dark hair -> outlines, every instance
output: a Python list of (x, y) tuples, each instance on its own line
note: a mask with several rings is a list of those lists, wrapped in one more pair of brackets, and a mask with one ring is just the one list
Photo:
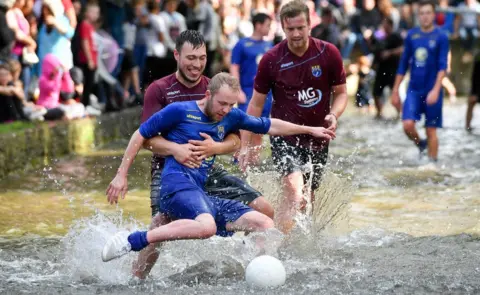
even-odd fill
[(331, 8), (327, 7), (325, 8), (323, 8), (321, 14), (321, 16), (333, 16), (333, 12)]
[(280, 11), (280, 18), (282, 26), (285, 19), (290, 18), (294, 18), (302, 14), (302, 13), (305, 14), (306, 18), (308, 24), (310, 24), (310, 12), (308, 7), (303, 0), (293, 0), (283, 5)]
[(264, 13), (256, 13), (252, 18), (252, 22), (254, 29), (257, 23), (258, 24), (264, 24), (267, 20), (271, 20), (271, 17), (268, 15)]
[(149, 0), (148, 2), (147, 0), (146, 7), (149, 12), (152, 12), (157, 10), (160, 10), (160, 5), (159, 1), (153, 0)]
[(175, 49), (180, 53), (185, 43), (189, 43), (194, 47), (192, 48), (197, 49), (203, 46), (205, 46), (205, 41), (203, 35), (197, 31), (193, 30), (185, 30), (177, 37)]
[(436, 8), (436, 2), (433, 0), (422, 0), (418, 2), (418, 6), (420, 7), (429, 5), (432, 6), (432, 7), (435, 12)]

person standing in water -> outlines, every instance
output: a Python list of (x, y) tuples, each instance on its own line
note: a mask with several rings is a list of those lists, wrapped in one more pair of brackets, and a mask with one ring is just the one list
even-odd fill
[[(418, 15), (420, 26), (409, 31), (404, 43), (404, 49), (397, 73), (391, 99), (392, 104), (398, 109), (402, 108), (399, 93), (399, 87), (410, 65), (410, 80), (405, 101), (403, 105), (402, 118), (404, 131), (408, 137), (419, 148), (421, 155), (428, 147), (428, 156), (431, 162), (436, 162), (438, 158), (438, 146), (437, 129), (442, 127), (442, 111), (443, 101), (442, 82), (446, 74), (449, 48), (449, 42), (447, 34), (441, 29), (434, 26), (435, 12), (435, 5), (433, 1), (426, 0), (419, 2)], [(421, 119), (422, 114), (424, 114), (427, 139), (422, 139), (416, 130), (415, 123)]]
[[(311, 28), (309, 7), (302, 0), (295, 0), (285, 4), (280, 10), (280, 18), (286, 39), (267, 52), (260, 61), (255, 79), (253, 95), (248, 106), (248, 115), (260, 116), (264, 108), (268, 93), (272, 91), (273, 96), (272, 117), (298, 124), (325, 127), (332, 131), (336, 131), (338, 118), (342, 115), (348, 103), (345, 72), (342, 59), (339, 51), (333, 44), (308, 36)], [(282, 175), (283, 197), (278, 213), (278, 228), (288, 234), (294, 225), (293, 219), (296, 213), (306, 208), (306, 200), (310, 199), (314, 204), (314, 192), (319, 186), (328, 155), (329, 141), (321, 138), (315, 138), (309, 135), (297, 136), (271, 136), (272, 157), (276, 168)], [(242, 150), (239, 157), (240, 164), (243, 169), (250, 164), (257, 162), (259, 158), (259, 149), (254, 146), (259, 140), (254, 138), (260, 136), (246, 132), (241, 136)], [(306, 166), (313, 163), (313, 168), (309, 171), (304, 170)], [(305, 186), (309, 178), (313, 179), (310, 186)]]

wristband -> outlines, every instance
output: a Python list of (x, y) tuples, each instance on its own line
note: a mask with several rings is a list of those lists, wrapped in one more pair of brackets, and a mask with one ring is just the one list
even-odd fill
[(333, 115), (337, 121), (338, 121), (338, 120), (337, 116), (333, 113), (329, 113), (329, 115)]

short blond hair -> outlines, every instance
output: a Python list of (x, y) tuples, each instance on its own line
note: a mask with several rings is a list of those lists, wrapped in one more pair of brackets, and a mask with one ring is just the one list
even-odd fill
[(233, 76), (227, 73), (223, 72), (215, 75), (210, 81), (208, 88), (212, 96), (217, 93), (222, 86), (228, 86), (232, 91), (237, 92), (241, 91), (239, 80)]
[(280, 18), (282, 27), (283, 27), (283, 23), (285, 19), (290, 18), (294, 18), (304, 13), (306, 17), (307, 23), (310, 24), (310, 13), (309, 8), (306, 4), (304, 0), (294, 0), (289, 2), (288, 2), (281, 7), (280, 14)]

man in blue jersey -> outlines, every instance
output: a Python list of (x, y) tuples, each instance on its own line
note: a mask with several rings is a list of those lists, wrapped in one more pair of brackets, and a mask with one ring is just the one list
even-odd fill
[[(102, 252), (102, 261), (108, 261), (124, 255), (131, 251), (140, 251), (152, 243), (185, 239), (205, 239), (214, 235), (229, 236), (235, 231), (263, 231), (273, 227), (273, 221), (267, 216), (250, 208), (239, 201), (222, 199), (208, 196), (204, 191), (209, 169), (214, 165), (215, 156), (205, 159), (199, 168), (189, 168), (176, 161), (173, 156), (168, 156), (166, 160), (161, 179), (161, 190), (158, 202), (159, 211), (169, 216), (172, 222), (148, 231), (138, 231), (133, 233), (121, 232), (107, 241)], [(178, 102), (170, 104), (143, 123), (133, 135), (127, 148), (117, 175), (107, 190), (109, 202), (117, 202), (118, 194), (113, 187), (126, 187), (128, 170), (138, 152), (146, 140), (160, 134), (168, 140), (182, 145), (191, 140), (200, 140), (205, 133), (217, 141), (222, 141), (226, 134), (243, 129), (256, 133), (275, 135), (285, 135), (306, 134), (327, 140), (334, 140), (335, 132), (322, 127), (314, 127), (298, 125), (277, 119), (259, 118), (246, 115), (242, 110), (232, 109), (240, 97), (240, 87), (237, 79), (225, 73), (219, 73), (211, 80), (204, 99), (197, 101)]]
[[(400, 111), (401, 103), (399, 96), (399, 87), (410, 65), (410, 80), (404, 105), (402, 117), (404, 130), (409, 139), (419, 148), (421, 155), (428, 146), (428, 156), (431, 161), (437, 161), (438, 155), (438, 147), (437, 128), (442, 128), (442, 108), (443, 104), (442, 81), (446, 73), (449, 48), (449, 41), (445, 32), (434, 26), (435, 10), (434, 2), (427, 0), (419, 3), (418, 14), (420, 26), (409, 31), (404, 43), (404, 51), (399, 66), (391, 99), (393, 105)], [(425, 114), (425, 123), (427, 139), (421, 139), (415, 127), (415, 122), (421, 120), (421, 114)]]
[[(246, 112), (249, 103), (253, 93), (254, 81), (260, 60), (267, 51), (273, 47), (273, 43), (270, 41), (264, 41), (264, 37), (269, 34), (271, 23), (271, 17), (264, 13), (258, 13), (252, 17), (252, 22), (254, 27), (254, 31), (251, 37), (244, 38), (238, 41), (232, 51), (230, 74), (239, 79), (242, 90), (246, 97), (246, 103), (238, 103), (238, 108)], [(261, 115), (263, 117), (269, 117), (270, 115), (272, 100), (271, 94), (269, 94)]]

